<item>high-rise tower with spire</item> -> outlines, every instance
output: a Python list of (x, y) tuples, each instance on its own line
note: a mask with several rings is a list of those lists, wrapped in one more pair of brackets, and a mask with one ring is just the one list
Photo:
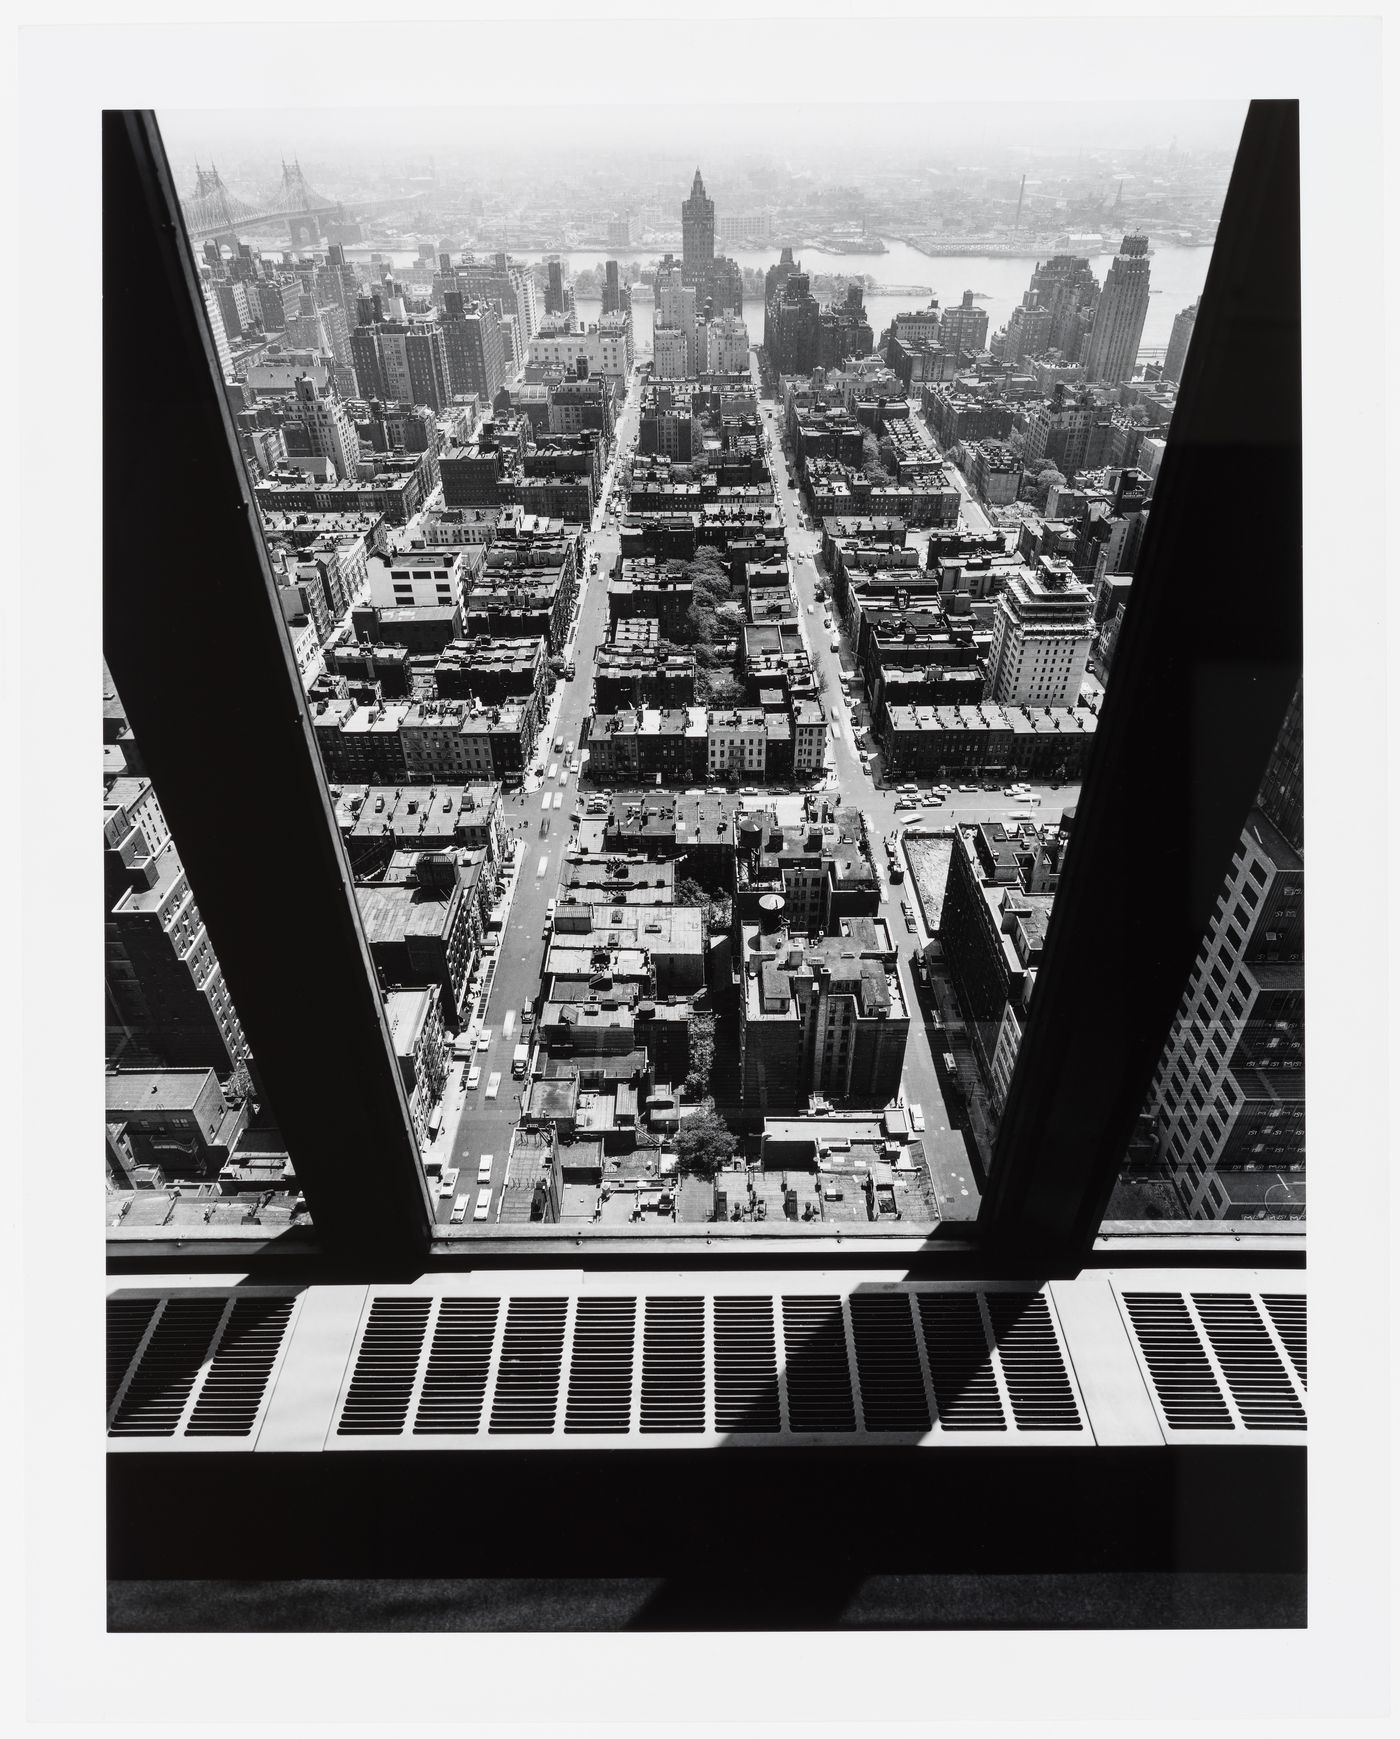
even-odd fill
[(714, 259), (715, 204), (706, 194), (701, 172), (696, 168), (690, 196), (681, 206), (682, 219), (683, 267), (687, 282), (693, 283), (708, 272)]
[(742, 271), (734, 260), (715, 253), (715, 205), (706, 193), (701, 172), (697, 166), (689, 196), (681, 205), (683, 250), (681, 271), (683, 283), (695, 291), (698, 313), (708, 305), (714, 313), (742, 313), (743, 291)]

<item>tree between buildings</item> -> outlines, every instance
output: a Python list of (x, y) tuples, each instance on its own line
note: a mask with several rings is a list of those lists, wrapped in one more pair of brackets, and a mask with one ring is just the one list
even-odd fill
[(718, 1114), (712, 1101), (707, 1101), (682, 1118), (676, 1141), (679, 1173), (712, 1181), (718, 1171), (738, 1149), (738, 1138)]
[(1049, 489), (1063, 485), (1067, 478), (1052, 464), (1043, 467), (1030, 483), (1029, 496), (1038, 509), (1044, 510), (1048, 499)]
[[(692, 1009), (689, 1023), (690, 1068), (683, 1084), (683, 1093), (687, 1099), (701, 1099), (710, 1093), (715, 1054), (715, 1016), (713, 1011)], [(682, 1121), (683, 1130), (690, 1120)]]
[(871, 482), (878, 486), (888, 485), (893, 479), (883, 460), (878, 441), (872, 432), (866, 431), (862, 441), (862, 468)]

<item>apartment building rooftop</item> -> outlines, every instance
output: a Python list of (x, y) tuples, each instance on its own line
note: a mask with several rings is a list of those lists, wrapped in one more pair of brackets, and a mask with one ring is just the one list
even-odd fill
[(458, 894), (458, 887), (424, 886), (409, 883), (371, 884), (358, 883), (355, 889), (356, 900), (366, 938), (369, 943), (400, 943), (411, 937), (440, 937), (444, 934), (451, 905)]
[(217, 1088), (217, 1078), (211, 1068), (201, 1066), (112, 1071), (105, 1076), (105, 1113), (108, 1121), (124, 1120), (136, 1115), (154, 1111), (192, 1113), (209, 1091), (211, 1084)]
[(1093, 735), (1097, 727), (1097, 714), (1085, 707), (1026, 707), (1006, 706), (984, 701), (980, 705), (940, 706), (904, 704), (891, 704), (887, 710), (891, 728), (897, 732), (947, 732), (1000, 731), (1021, 735)]

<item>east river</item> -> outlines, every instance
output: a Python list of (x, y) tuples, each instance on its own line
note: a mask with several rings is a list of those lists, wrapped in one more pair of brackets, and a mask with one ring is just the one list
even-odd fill
[[(865, 294), (866, 313), (876, 342), (895, 314), (926, 306), (932, 293), (943, 307), (960, 302), (964, 290), (972, 290), (988, 315), (989, 336), (1003, 326), (1027, 288), (1037, 260), (1047, 257), (1044, 251), (1020, 257), (976, 255), (930, 257), (902, 242), (890, 242), (882, 254), (830, 254), (813, 249), (799, 250), (797, 256), (808, 273), (872, 278), (881, 285), (926, 286), (923, 294)], [(1210, 259), (1210, 248), (1165, 246), (1154, 250), (1151, 257), (1151, 295), (1141, 344), (1145, 350), (1167, 345), (1175, 315), (1201, 293)], [(602, 268), (606, 258), (639, 259), (645, 267), (658, 257), (655, 249), (634, 252), (578, 251), (562, 254), (572, 272)], [(634, 335), (639, 354), (650, 353), (653, 303), (639, 300), (634, 306)], [(744, 317), (753, 343), (763, 342), (764, 314), (762, 295), (745, 294)], [(779, 258), (779, 247), (727, 251), (744, 267), (765, 270)], [(599, 318), (599, 301), (578, 298), (576, 311), (585, 324)], [(1114, 256), (1110, 253), (1090, 256), (1092, 269), (1102, 284)], [(416, 251), (381, 250), (398, 267), (416, 263)], [(347, 249), (357, 259), (368, 259), (370, 248)]]

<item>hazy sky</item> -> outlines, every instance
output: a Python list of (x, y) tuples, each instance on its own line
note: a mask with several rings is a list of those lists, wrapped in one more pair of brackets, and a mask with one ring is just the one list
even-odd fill
[(522, 163), (567, 150), (572, 167), (626, 149), (643, 161), (651, 150), (717, 164), (751, 152), (830, 167), (837, 158), (913, 166), (933, 155), (970, 164), (996, 151), (1134, 150), (1177, 143), (1181, 150), (1230, 150), (1238, 139), (1245, 104), (1192, 102), (945, 103), (892, 107), (868, 105), (632, 106), (602, 99), (597, 106), (518, 105), (497, 107), (334, 110), (160, 110), (160, 120), (172, 161), (267, 157), (274, 168), (279, 154), (322, 161), (378, 159), (386, 165), (414, 154), (489, 154), (488, 141), (508, 141)]

